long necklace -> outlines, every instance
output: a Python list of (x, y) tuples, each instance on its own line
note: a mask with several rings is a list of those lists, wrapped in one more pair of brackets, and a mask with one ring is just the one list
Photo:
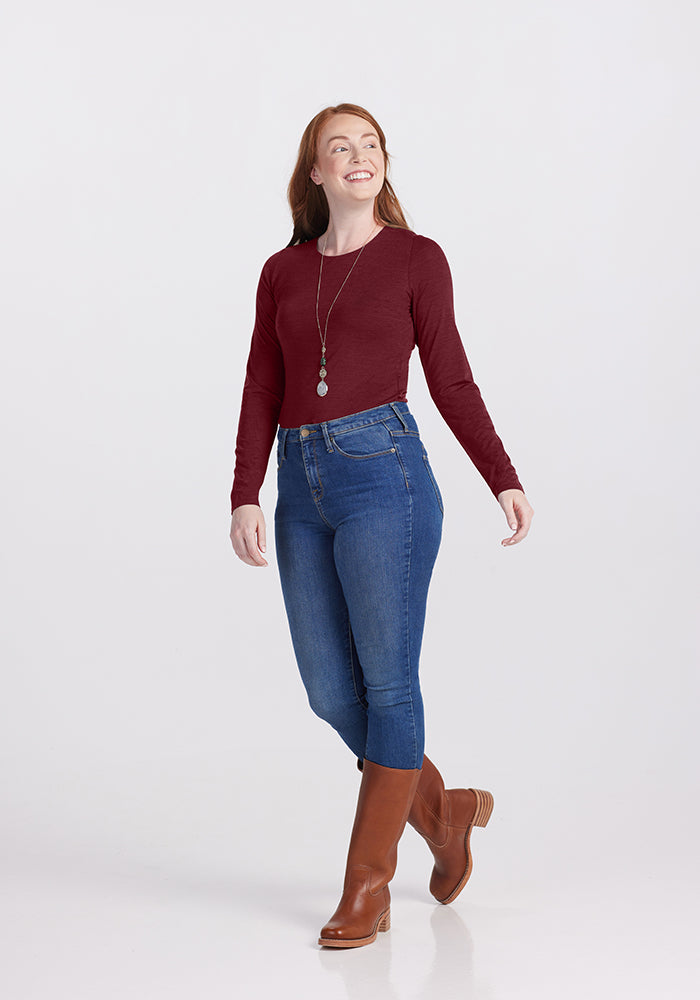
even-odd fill
[(376, 223), (373, 229), (361, 247), (349, 271), (329, 308), (326, 318), (324, 330), (322, 334), (318, 310), (325, 245), (327, 244), (327, 233), (321, 256), (316, 304), (316, 316), (318, 329), (321, 342), (321, 354), (319, 374), (320, 379), (316, 390), (318, 395), (322, 397), (328, 393), (328, 386), (325, 380), (327, 374), (326, 343), (328, 320), (331, 310), (357, 262), (366, 244), (377, 228)]

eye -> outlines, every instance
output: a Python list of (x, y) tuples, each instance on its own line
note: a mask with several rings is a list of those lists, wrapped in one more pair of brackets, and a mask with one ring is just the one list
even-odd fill
[(336, 147), (331, 151), (335, 152), (341, 149), (346, 149), (347, 147), (341, 145)]

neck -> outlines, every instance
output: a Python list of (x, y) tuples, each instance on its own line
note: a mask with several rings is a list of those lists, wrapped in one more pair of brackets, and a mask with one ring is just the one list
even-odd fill
[(337, 210), (330, 213), (328, 226), (324, 234), (319, 237), (319, 247), (325, 255), (330, 256), (344, 254), (360, 248), (371, 235), (377, 235), (382, 225), (375, 220), (374, 213), (374, 204), (366, 206), (362, 212)]

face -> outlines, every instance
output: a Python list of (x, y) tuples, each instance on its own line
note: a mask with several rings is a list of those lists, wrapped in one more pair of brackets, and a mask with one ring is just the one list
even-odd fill
[(374, 201), (383, 186), (385, 176), (384, 159), (379, 139), (367, 119), (350, 114), (336, 114), (328, 122), (320, 135), (315, 163), (310, 175), (314, 183), (322, 185), (330, 207)]

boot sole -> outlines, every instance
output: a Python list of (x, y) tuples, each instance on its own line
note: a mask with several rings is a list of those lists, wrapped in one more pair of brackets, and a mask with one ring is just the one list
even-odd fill
[(467, 865), (460, 880), (448, 896), (437, 901), (445, 905), (451, 903), (460, 893), (468, 881), (472, 871), (473, 863), (470, 847), (470, 834), (474, 826), (485, 827), (492, 813), (494, 804), (493, 795), (488, 791), (477, 789), (471, 789), (475, 794), (477, 802), (475, 814), (465, 833), (464, 843), (467, 860)]
[(380, 914), (377, 924), (371, 935), (362, 938), (341, 940), (342, 939), (327, 939), (319, 936), (318, 944), (325, 947), (346, 948), (360, 947), (375, 941), (378, 932), (384, 932), (390, 930), (390, 908)]

